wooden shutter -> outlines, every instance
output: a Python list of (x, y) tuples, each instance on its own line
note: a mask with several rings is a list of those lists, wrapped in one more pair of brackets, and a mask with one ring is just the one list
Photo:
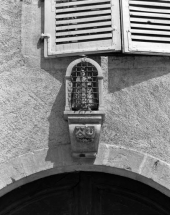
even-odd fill
[(170, 55), (170, 0), (122, 0), (122, 15), (123, 37), (123, 51), (126, 52), (150, 54), (161, 54)]
[(82, 54), (95, 53), (100, 53), (112, 51), (120, 51), (121, 49), (120, 23), (119, 0), (45, 0), (45, 33), (48, 37), (45, 38), (45, 55), (49, 56), (52, 55), (62, 56)]

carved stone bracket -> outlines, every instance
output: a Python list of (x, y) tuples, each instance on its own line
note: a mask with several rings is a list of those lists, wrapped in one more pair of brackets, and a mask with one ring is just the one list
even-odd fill
[(100, 133), (102, 121), (102, 116), (90, 115), (92, 116), (82, 115), (81, 114), (77, 116), (74, 115), (68, 116), (68, 120), (70, 136), (71, 143), (72, 149), (72, 153), (73, 157), (77, 157), (94, 158), (96, 155), (98, 148)]

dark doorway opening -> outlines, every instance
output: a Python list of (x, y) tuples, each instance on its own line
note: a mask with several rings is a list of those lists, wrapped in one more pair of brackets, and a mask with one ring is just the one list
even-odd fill
[(0, 198), (0, 215), (170, 215), (170, 199), (158, 191), (144, 184), (128, 178), (104, 173), (88, 172), (74, 172), (76, 173), (71, 173), (55, 175), (40, 179), (22, 186), (14, 190)]

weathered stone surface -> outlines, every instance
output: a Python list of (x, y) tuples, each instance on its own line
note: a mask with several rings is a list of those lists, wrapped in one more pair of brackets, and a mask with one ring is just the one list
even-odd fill
[(170, 165), (164, 162), (146, 154), (143, 154), (136, 151), (125, 148), (105, 144), (101, 144), (96, 159), (76, 159), (72, 158), (69, 145), (61, 145), (54, 148), (50, 150), (45, 148), (28, 153), (12, 159), (7, 162), (0, 165), (0, 196), (19, 186), (32, 181), (52, 174), (56, 174), (73, 171), (93, 171), (106, 172), (112, 174), (117, 174), (122, 176), (127, 177), (140, 181), (149, 185), (159, 190), (166, 195), (170, 196), (169, 178), (170, 178)]
[(111, 145), (103, 144), (100, 145), (97, 158), (94, 164), (110, 166), (127, 170), (132, 171), (137, 173), (138, 172), (144, 158), (144, 155), (136, 151), (130, 150), (124, 148)]
[(170, 137), (169, 122), (169, 103), (170, 76), (169, 72), (170, 64), (169, 57), (134, 56), (119, 56), (117, 57), (110, 57), (108, 67), (108, 77), (106, 74), (106, 79), (108, 79), (108, 94), (107, 91), (104, 98), (105, 100), (106, 120), (103, 129), (101, 140), (103, 142), (120, 145), (147, 153), (169, 162), (170, 155), (169, 157), (170, 150), (169, 143)]
[(21, 53), (21, 12), (22, 14), (21, 5), (22, 7), (21, 2), (13, 2), (9, 0), (1, 0), (0, 3), (0, 66), (0, 73), (7, 71), (15, 67), (18, 67), (23, 65), (23, 59)]
[(150, 157), (148, 156), (145, 161), (141, 170), (141, 174), (148, 178), (153, 179), (151, 180), (156, 181), (160, 184), (170, 189), (170, 182), (169, 184), (170, 178), (170, 165), (157, 159), (153, 157)]
[(20, 159), (13, 159), (11, 160), (9, 161), (11, 162), (8, 162), (0, 164), (0, 189), (4, 188), (5, 187), (10, 184), (14, 183), (19, 180), (25, 177), (26, 175), (21, 162)]

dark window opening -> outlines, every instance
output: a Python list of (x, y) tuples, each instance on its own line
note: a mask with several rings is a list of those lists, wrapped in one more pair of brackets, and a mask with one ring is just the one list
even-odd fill
[(98, 73), (96, 68), (91, 64), (87, 62), (81, 62), (74, 67), (71, 75), (72, 89), (70, 93), (69, 91), (69, 97), (71, 97), (71, 109), (74, 111), (87, 111), (98, 110), (99, 102), (98, 82)]

